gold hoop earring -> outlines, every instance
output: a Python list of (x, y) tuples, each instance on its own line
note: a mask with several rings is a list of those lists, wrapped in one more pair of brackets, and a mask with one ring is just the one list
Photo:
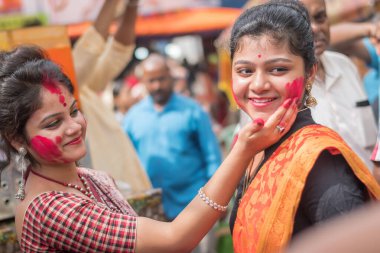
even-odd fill
[(313, 82), (312, 80), (308, 80), (306, 83), (305, 88), (306, 98), (305, 103), (304, 105), (308, 108), (316, 106), (318, 103), (316, 99), (316, 98), (311, 95), (311, 91)]

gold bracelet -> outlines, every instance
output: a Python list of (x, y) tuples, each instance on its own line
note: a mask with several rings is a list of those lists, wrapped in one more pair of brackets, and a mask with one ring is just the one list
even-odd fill
[(208, 205), (214, 209), (218, 211), (225, 212), (227, 210), (228, 206), (229, 205), (223, 206), (218, 204), (209, 198), (203, 191), (203, 187), (201, 187), (198, 192), (199, 197)]

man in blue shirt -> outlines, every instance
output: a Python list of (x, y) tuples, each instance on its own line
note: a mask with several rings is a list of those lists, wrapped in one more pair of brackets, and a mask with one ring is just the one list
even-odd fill
[(130, 138), (138, 154), (141, 161), (149, 176), (154, 187), (163, 189), (163, 205), (165, 214), (169, 220), (174, 219), (178, 214), (192, 199), (197, 193), (198, 189), (204, 185), (221, 163), (221, 153), (217, 139), (213, 131), (209, 117), (199, 104), (190, 98), (177, 94), (173, 92), (174, 80), (170, 73), (167, 61), (162, 55), (153, 54), (141, 63), (141, 82), (145, 84), (149, 95), (130, 109), (123, 121), (123, 128)]

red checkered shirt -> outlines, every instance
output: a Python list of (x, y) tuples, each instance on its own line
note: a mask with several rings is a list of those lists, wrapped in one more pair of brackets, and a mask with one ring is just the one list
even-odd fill
[(26, 212), (23, 224), (22, 236), (20, 244), (23, 252), (120, 252), (135, 252), (136, 230), (137, 217), (132, 215), (113, 212), (104, 207), (99, 206), (95, 203), (74, 194), (59, 192), (48, 192), (42, 194), (33, 200), (29, 206)]

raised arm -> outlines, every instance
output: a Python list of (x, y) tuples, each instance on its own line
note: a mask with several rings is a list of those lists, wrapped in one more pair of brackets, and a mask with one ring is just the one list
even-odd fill
[(119, 0), (106, 0), (103, 5), (100, 11), (93, 24), (94, 29), (98, 32), (101, 37), (106, 41), (108, 37), (111, 25), (114, 20), (116, 9), (118, 5)]
[(118, 24), (117, 29), (113, 37), (109, 37), (110, 28), (114, 20), (116, 9), (120, 0), (106, 0), (93, 24), (80, 38), (75, 44), (73, 50), (73, 55), (75, 68), (78, 82), (81, 87), (85, 85), (97, 92), (103, 90), (107, 84), (121, 72), (130, 60), (134, 49), (135, 37), (135, 28), (137, 13), (138, 1), (132, 0), (128, 2)]
[(85, 31), (74, 45), (73, 50), (73, 57), (76, 75), (79, 86), (84, 85), (87, 81), (90, 75), (94, 69), (98, 59), (105, 49), (106, 41), (109, 32), (109, 28), (114, 18), (114, 14), (119, 0), (106, 0), (103, 5), (96, 18), (92, 26)]
[(114, 36), (115, 40), (120, 43), (127, 46), (128, 45), (134, 45), (135, 43), (135, 27), (136, 23), (139, 0), (130, 0), (127, 5), (125, 11), (122, 16), (121, 19), (119, 26)]
[(380, 35), (379, 30), (380, 24), (373, 22), (360, 22), (356, 23), (352, 22), (347, 22), (343, 23), (339, 23), (331, 26), (330, 29), (331, 39), (330, 46), (335, 50), (345, 54), (355, 56), (370, 64), (371, 58), (369, 53), (362, 40), (362, 39), (366, 38), (370, 38), (375, 47), (379, 48), (379, 43)]
[[(211, 199), (222, 206), (227, 205), (235, 190), (237, 185), (250, 161), (255, 154), (276, 142), (279, 138), (283, 136), (284, 132), (280, 134), (275, 127), (281, 123), (286, 125), (286, 133), (295, 120), (296, 110), (294, 103), (288, 110), (282, 106), (270, 117), (263, 127), (260, 123), (260, 120), (255, 119), (254, 123), (248, 124), (241, 130), (237, 141), (233, 148), (222, 164), (210, 180), (204, 187), (203, 192)], [(137, 252), (141, 253), (148, 252), (187, 252), (191, 251), (211, 228), (216, 221), (222, 216), (222, 212), (215, 210), (211, 207), (203, 200), (199, 196), (195, 196), (191, 202), (177, 217), (173, 222), (165, 223), (145, 218), (138, 218), (137, 235)]]
[[(118, 24), (118, 27), (113, 37), (110, 37), (102, 54), (99, 58), (96, 64), (93, 72), (88, 81), (88, 86), (93, 90), (97, 92), (102, 91), (110, 81), (117, 77), (129, 62), (132, 56), (135, 46), (135, 27), (137, 15), (138, 4), (138, 0), (130, 0), (127, 4)], [(95, 22), (95, 29), (97, 24)]]

